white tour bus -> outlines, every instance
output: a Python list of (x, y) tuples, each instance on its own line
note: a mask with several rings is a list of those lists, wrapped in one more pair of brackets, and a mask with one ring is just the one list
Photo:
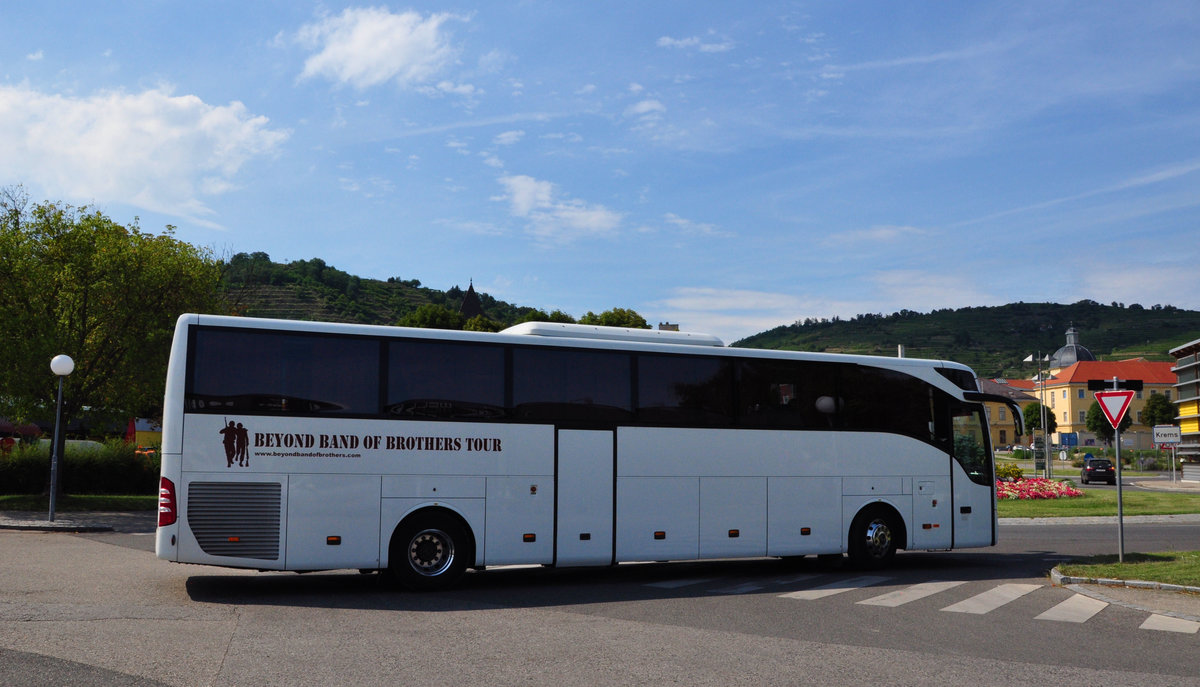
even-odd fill
[(933, 550), (994, 545), (996, 538), (993, 463), (983, 401), (1011, 402), (979, 393), (972, 369), (953, 362), (728, 348), (714, 337), (686, 333), (541, 323), (524, 323), (497, 334), (274, 320), (188, 314), (178, 319), (166, 386), (156, 556), (171, 561), (265, 570), (384, 569), (412, 589), (444, 588), (469, 568), (514, 564), (601, 566), (623, 562), (847, 553), (860, 566), (884, 566), (898, 549)]

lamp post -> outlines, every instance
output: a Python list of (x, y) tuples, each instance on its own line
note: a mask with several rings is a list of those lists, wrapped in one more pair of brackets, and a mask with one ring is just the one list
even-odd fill
[(51, 477), (48, 521), (53, 522), (55, 518), (58, 472), (63, 419), (62, 415), (63, 397), (63, 386), (65, 377), (73, 372), (74, 360), (63, 353), (54, 357), (51, 361), (50, 366), (53, 373), (58, 376), (58, 386), (55, 427), (52, 450)]
[[(1038, 383), (1041, 431), (1043, 435), (1043, 451), (1044, 475), (1049, 480), (1052, 476), (1052, 471), (1050, 459), (1050, 446), (1048, 429), (1047, 425), (1048, 421), (1045, 400), (1045, 385), (1047, 380), (1056, 378), (1047, 372), (1047, 376), (1043, 376), (1041, 363), (1049, 359), (1048, 355), (1044, 360), (1040, 351), (1027, 357), (1022, 362), (1036, 362), (1038, 366), (1038, 371), (1036, 379)], [(1036, 442), (1032, 446), (1035, 459), (1035, 471), (1036, 469)]]

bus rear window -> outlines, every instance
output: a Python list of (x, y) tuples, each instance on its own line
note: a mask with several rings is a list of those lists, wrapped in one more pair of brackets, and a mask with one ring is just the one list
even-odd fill
[(269, 413), (308, 415), (376, 415), (379, 411), (379, 385), (380, 353), (379, 342), (375, 339), (218, 328), (198, 328), (193, 331), (187, 388), (186, 408), (190, 411), (208, 412)]

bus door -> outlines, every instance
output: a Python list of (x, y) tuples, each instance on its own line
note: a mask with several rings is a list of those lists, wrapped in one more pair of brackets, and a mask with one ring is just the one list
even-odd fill
[(556, 545), (555, 565), (563, 567), (573, 566), (606, 565), (613, 563), (614, 482), (615, 434), (612, 430), (557, 430)]
[(995, 544), (995, 506), (993, 461), (983, 407), (976, 404), (963, 404), (951, 403), (951, 415), (953, 446), (952, 485), (953, 499), (954, 547), (988, 546)]

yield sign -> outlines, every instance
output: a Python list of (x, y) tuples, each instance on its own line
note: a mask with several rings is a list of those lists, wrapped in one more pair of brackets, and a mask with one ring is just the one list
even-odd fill
[(1099, 404), (1101, 409), (1115, 430), (1123, 418), (1135, 394), (1133, 390), (1096, 391), (1095, 397)]

